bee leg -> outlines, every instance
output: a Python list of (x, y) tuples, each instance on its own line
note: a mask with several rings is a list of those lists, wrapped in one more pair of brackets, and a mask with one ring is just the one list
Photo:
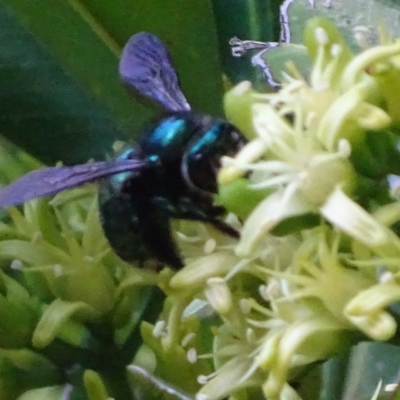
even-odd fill
[(195, 202), (188, 198), (181, 198), (178, 205), (174, 204), (174, 205), (162, 198), (153, 199), (157, 202), (157, 207), (164, 210), (170, 218), (200, 221), (210, 224), (220, 231), (234, 238), (240, 238), (239, 232), (238, 232), (228, 224), (217, 218), (226, 214), (226, 209), (222, 206), (213, 206), (209, 201), (201, 203), (197, 201)]
[(220, 231), (234, 238), (238, 239), (240, 238), (240, 234), (237, 230), (233, 228), (228, 224), (222, 221), (217, 219), (215, 219), (209, 220), (211, 219), (204, 221), (207, 222), (213, 226)]

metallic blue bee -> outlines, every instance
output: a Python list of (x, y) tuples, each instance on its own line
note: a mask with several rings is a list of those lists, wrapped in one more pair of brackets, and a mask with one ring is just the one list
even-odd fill
[(176, 270), (184, 266), (171, 230), (170, 222), (172, 218), (207, 222), (228, 235), (238, 237), (238, 233), (221, 219), (227, 210), (213, 204), (213, 197), (217, 192), (217, 174), (222, 156), (236, 154), (246, 143), (244, 136), (232, 125), (222, 120), (217, 120), (209, 116), (193, 113), (181, 90), (167, 50), (157, 37), (145, 32), (133, 35), (124, 47), (119, 66), (119, 72), (124, 83), (144, 96), (158, 102), (167, 110), (167, 114), (158, 120), (142, 137), (136, 144), (130, 147), (114, 160), (67, 167), (52, 167), (33, 171), (0, 190), (0, 208), (14, 205), (36, 198), (51, 195), (90, 182), (99, 181), (99, 208), (102, 227), (111, 246), (122, 259), (128, 262), (158, 268), (165, 263)]

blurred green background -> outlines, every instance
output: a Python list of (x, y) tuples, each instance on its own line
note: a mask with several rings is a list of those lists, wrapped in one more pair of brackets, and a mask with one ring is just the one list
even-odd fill
[[(182, 88), (193, 108), (214, 115), (222, 115), (221, 99), (223, 92), (221, 76), (223, 66), (234, 81), (244, 79), (253, 70), (247, 59), (230, 61), (230, 51), (227, 41), (237, 32), (246, 37), (268, 40), (274, 29), (272, 5), (265, 1), (249, 2), (210, 1), (162, 0), (115, 0), (107, 2), (100, 0), (70, 1), (60, 0), (2, 0), (0, 4), (0, 69), (0, 100), (1, 132), (8, 138), (44, 162), (51, 164), (59, 160), (67, 164), (84, 162), (91, 157), (100, 159), (111, 152), (111, 145), (116, 140), (132, 140), (155, 114), (154, 110), (129, 97), (122, 86), (117, 73), (118, 57), (122, 46), (132, 34), (144, 30), (152, 32), (162, 39), (170, 51), (181, 81)], [(220, 17), (218, 24), (214, 20), (214, 10)], [(222, 40), (218, 41), (218, 31)]]

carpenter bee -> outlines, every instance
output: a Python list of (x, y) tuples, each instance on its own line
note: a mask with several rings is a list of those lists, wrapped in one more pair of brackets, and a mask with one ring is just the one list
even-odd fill
[(183, 268), (183, 263), (171, 230), (171, 219), (203, 221), (232, 237), (237, 237), (238, 233), (220, 218), (226, 213), (224, 207), (213, 205), (213, 196), (218, 192), (217, 179), (221, 156), (234, 156), (246, 143), (244, 136), (228, 122), (192, 112), (188, 103), (179, 86), (178, 78), (171, 63), (169, 53), (160, 40), (150, 33), (142, 32), (131, 37), (123, 49), (119, 65), (119, 73), (125, 85), (142, 95), (161, 104), (167, 113), (148, 129), (136, 143), (123, 151), (121, 155), (111, 161), (95, 162), (81, 165), (44, 168), (29, 173), (0, 190), (0, 208), (14, 205), (39, 197), (47, 196), (97, 180), (100, 188), (98, 196), (100, 219), (106, 237), (116, 254), (125, 261), (158, 268), (165, 264), (174, 269)]

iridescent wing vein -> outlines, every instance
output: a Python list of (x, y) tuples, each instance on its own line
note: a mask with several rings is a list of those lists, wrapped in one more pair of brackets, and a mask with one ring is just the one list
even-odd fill
[(177, 75), (172, 65), (169, 53), (161, 41), (155, 36), (146, 32), (141, 32), (131, 37), (124, 47), (120, 60), (119, 67), (119, 73), (125, 84), (136, 90), (141, 94), (161, 104), (169, 111), (190, 111), (191, 108), (180, 88)]

